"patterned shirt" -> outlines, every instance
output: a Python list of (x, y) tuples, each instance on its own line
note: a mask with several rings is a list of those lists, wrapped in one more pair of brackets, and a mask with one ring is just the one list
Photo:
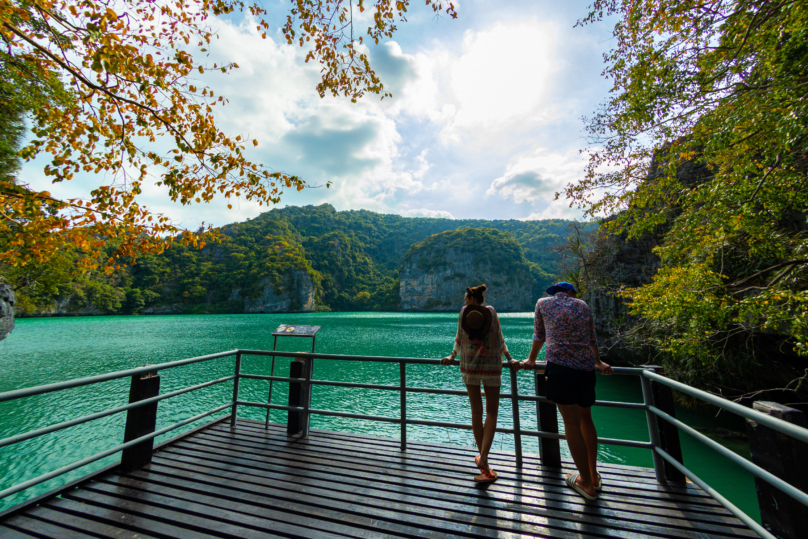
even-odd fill
[(534, 341), (546, 341), (546, 361), (581, 370), (592, 371), (595, 367), (595, 358), (590, 345), (597, 344), (594, 320), (589, 307), (586, 303), (563, 292), (558, 292), (552, 297), (542, 298), (537, 301), (534, 319)]
[(478, 385), (482, 382), (484, 386), (501, 387), (502, 356), (508, 351), (502, 334), (500, 322), (494, 308), (490, 306), (485, 307), (491, 312), (492, 318), (490, 329), (481, 339), (471, 339), (462, 327), (463, 314), (466, 307), (464, 306), (460, 312), (453, 352), (460, 355), (460, 364), (462, 380), (465, 385)]

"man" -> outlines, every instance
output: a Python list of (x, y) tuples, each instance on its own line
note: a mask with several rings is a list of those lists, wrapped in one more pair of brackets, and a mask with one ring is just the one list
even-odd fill
[(579, 473), (566, 475), (567, 484), (586, 499), (595, 500), (601, 487), (600, 476), (597, 471), (597, 432), (591, 416), (591, 407), (595, 401), (595, 369), (606, 375), (614, 374), (612, 367), (600, 360), (593, 318), (588, 304), (576, 298), (577, 292), (572, 284), (560, 281), (546, 290), (551, 297), (538, 299), (535, 310), (533, 343), (528, 359), (521, 363), (513, 362), (515, 368), (533, 369), (538, 355), (543, 346), (547, 344), (546, 355), (547, 397), (557, 404), (565, 425), (566, 440)]

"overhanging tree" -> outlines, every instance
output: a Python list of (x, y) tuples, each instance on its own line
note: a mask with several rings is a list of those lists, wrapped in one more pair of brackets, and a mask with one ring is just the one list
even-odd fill
[[(191, 77), (210, 70), (231, 71), (237, 64), (211, 65), (199, 60), (215, 37), (209, 19), (246, 9), (265, 38), (271, 27), (258, 3), (247, 6), (239, 0), (179, 0), (175, 2), (75, 0), (0, 0), (3, 92), (0, 96), (2, 111), (26, 111), (30, 117), (33, 139), (17, 153), (25, 159), (51, 154), (44, 173), (55, 182), (68, 182), (77, 174), (98, 174), (101, 180), (88, 199), (77, 197), (61, 199), (4, 176), (0, 180), (0, 268), (18, 268), (45, 264), (67, 246), (82, 253), (77, 266), (95, 267), (104, 242), (114, 241), (115, 248), (106, 261), (112, 267), (122, 258), (163, 250), (175, 237), (195, 245), (201, 237), (177, 226), (164, 215), (155, 214), (138, 202), (144, 182), (151, 176), (168, 190), (170, 200), (183, 204), (206, 202), (216, 197), (242, 197), (263, 204), (278, 203), (284, 188), (302, 189), (307, 185), (301, 177), (272, 170), (245, 157), (247, 141), (218, 129), (213, 111), (227, 103), (226, 96), (217, 96), (207, 87), (197, 87)], [(284, 30), (287, 41), (309, 49), (307, 58), (323, 65), (319, 93), (358, 99), (368, 92), (388, 96), (361, 48), (363, 38), (354, 33), (353, 10), (365, 11), (364, 2), (294, 0)], [(376, 0), (368, 3), (374, 12), (374, 25), (365, 32), (373, 42), (392, 36), (410, 3), (405, 1)], [(427, 7), (456, 16), (453, 6), (426, 0)]]
[[(643, 336), (654, 344), (672, 372), (702, 385), (715, 383), (744, 390), (752, 386), (757, 340), (783, 352), (808, 356), (808, 229), (806, 222), (808, 192), (808, 1), (695, 0), (666, 2), (647, 0), (606, 0), (594, 2), (584, 25), (608, 16), (617, 16), (614, 50), (605, 55), (605, 75), (615, 82), (611, 96), (588, 122), (591, 157), (585, 179), (566, 188), (563, 194), (593, 215), (617, 215), (605, 225), (610, 233), (626, 232), (632, 237), (663, 233), (662, 245), (656, 249), (663, 265), (651, 284), (622, 292), (630, 300), (632, 312), (642, 318)], [(692, 181), (681, 181), (681, 169), (694, 163), (705, 165), (707, 173)], [(793, 381), (791, 389), (806, 380), (804, 376)], [(780, 343), (764, 337), (782, 335)]]

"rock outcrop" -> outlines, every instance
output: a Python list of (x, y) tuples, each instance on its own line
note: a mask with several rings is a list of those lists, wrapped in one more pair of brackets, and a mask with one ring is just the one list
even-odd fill
[[(670, 225), (661, 225), (658, 229), (640, 239), (627, 239), (626, 235), (598, 237), (592, 257), (592, 278), (582, 299), (587, 302), (592, 310), (602, 355), (617, 364), (635, 364), (648, 360), (647, 351), (630, 345), (624, 336), (634, 322), (621, 298), (614, 294), (620, 287), (633, 288), (649, 283), (660, 267), (660, 259), (652, 252)], [(712, 174), (707, 166), (699, 162), (685, 161), (678, 166), (676, 177), (682, 185), (692, 187), (705, 181)], [(658, 179), (662, 171), (657, 167), (655, 157), (645, 181), (651, 183)], [(671, 219), (680, 212), (675, 206), (659, 210), (669, 212)]]
[(164, 305), (154, 306), (146, 308), (141, 311), (142, 314), (167, 315), (176, 314), (182, 314), (183, 312), (182, 305), (178, 304), (171, 305)]
[[(244, 298), (244, 313), (306, 312), (315, 311), (315, 287), (309, 274), (304, 271), (296, 271), (292, 273), (292, 287), (277, 290), (273, 284), (267, 279), (259, 283), (263, 288), (261, 295), (255, 299)], [(241, 292), (240, 290), (234, 290), (231, 295), (231, 301), (238, 300)]]
[(509, 234), (489, 229), (463, 229), (435, 235), (416, 245), (408, 252), (399, 274), (401, 309), (421, 311), (456, 311), (462, 308), (465, 288), (485, 283), (488, 288), (485, 300), (499, 311), (531, 311), (534, 303), (534, 268), (524, 258), (521, 248)]
[(581, 297), (590, 307), (593, 315), (601, 352), (604, 357), (617, 364), (631, 364), (645, 361), (645, 355), (643, 351), (629, 345), (624, 338), (633, 321), (622, 298), (615, 293), (619, 287), (637, 287), (650, 281), (659, 268), (660, 260), (651, 250), (658, 244), (650, 238), (639, 240), (626, 240), (625, 236), (604, 238), (599, 242), (597, 254), (599, 258), (596, 263), (597, 285), (588, 287), (587, 291)]
[(5, 339), (14, 328), (15, 312), (14, 313), (15, 296), (14, 292), (10, 285), (4, 283), (0, 283), (0, 340)]

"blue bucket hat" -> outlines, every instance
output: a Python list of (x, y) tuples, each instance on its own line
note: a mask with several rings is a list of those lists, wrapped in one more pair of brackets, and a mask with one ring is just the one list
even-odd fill
[(570, 291), (577, 294), (577, 290), (575, 289), (574, 285), (568, 282), (559, 282), (546, 289), (546, 293), (552, 296), (553, 295), (560, 291)]

